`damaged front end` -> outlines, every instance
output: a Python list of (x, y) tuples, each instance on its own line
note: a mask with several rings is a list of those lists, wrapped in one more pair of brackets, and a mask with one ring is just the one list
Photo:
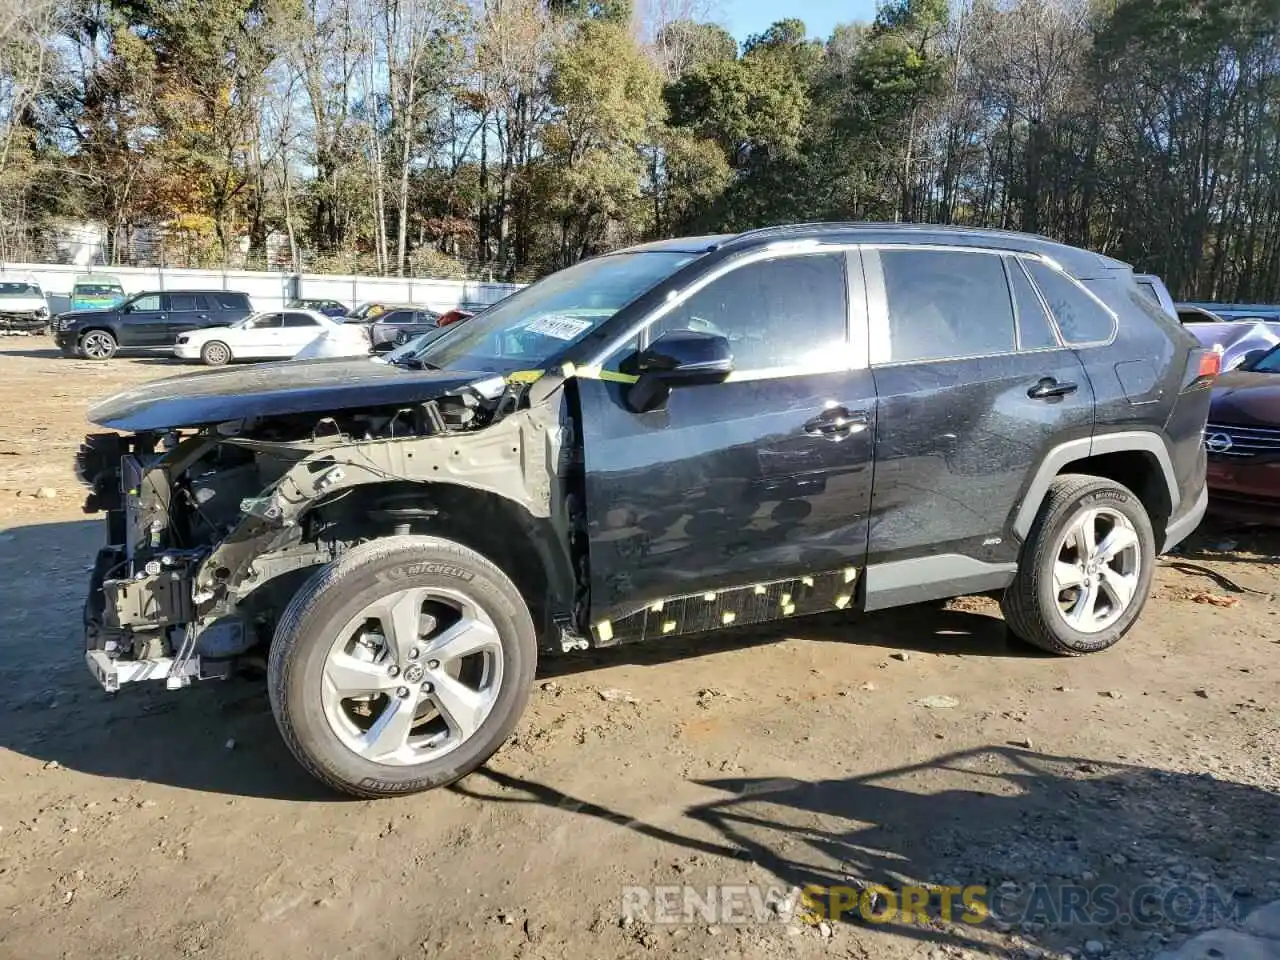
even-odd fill
[(77, 476), (91, 489), (84, 511), (106, 514), (107, 543), (97, 555), (84, 612), (87, 664), (106, 691), (139, 680), (163, 680), (171, 690), (200, 679), (228, 677), (239, 665), (261, 659), (285, 607), (308, 577), (358, 543), (403, 532), (436, 534), (474, 545), (508, 569), (557, 641), (573, 643), (586, 606), (570, 554), (581, 519), (571, 490), (579, 458), (552, 380), (534, 384), (490, 375), (435, 377), (428, 371), (378, 370), (365, 360), (347, 372), (328, 361), (268, 367), (163, 381), (108, 400), (90, 412), (91, 421), (130, 432), (88, 435), (76, 459)]

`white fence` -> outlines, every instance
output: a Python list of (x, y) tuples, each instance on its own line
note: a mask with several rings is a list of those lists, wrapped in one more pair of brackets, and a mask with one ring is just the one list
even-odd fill
[(0, 279), (34, 279), (39, 283), (54, 313), (69, 309), (69, 299), (75, 279), (95, 275), (118, 278), (127, 295), (144, 291), (222, 289), (247, 293), (256, 309), (273, 309), (296, 297), (339, 300), (351, 307), (367, 301), (419, 304), (439, 312), (464, 304), (485, 305), (496, 302), (524, 286), (517, 284), (433, 279), (275, 273), (270, 272), (145, 268), (90, 268), (59, 264), (0, 263)]

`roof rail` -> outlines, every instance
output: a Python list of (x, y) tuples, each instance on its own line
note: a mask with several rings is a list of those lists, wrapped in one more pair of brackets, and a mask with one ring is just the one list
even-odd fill
[(816, 233), (823, 231), (852, 230), (901, 231), (903, 232), (946, 231), (993, 236), (1015, 236), (1032, 237), (1043, 242), (1056, 243), (1052, 238), (1038, 234), (1020, 233), (1012, 230), (956, 224), (946, 224), (862, 221), (815, 221), (801, 223), (767, 226), (741, 232), (724, 241), (720, 246), (729, 247), (743, 242), (771, 237), (785, 237), (793, 234)]

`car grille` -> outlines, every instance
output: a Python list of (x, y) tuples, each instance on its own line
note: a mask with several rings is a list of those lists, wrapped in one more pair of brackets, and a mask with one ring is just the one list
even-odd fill
[(1265, 454), (1280, 454), (1280, 428), (1266, 427), (1249, 427), (1230, 424), (1207, 423), (1204, 434), (1204, 444), (1207, 452), (1212, 456), (1238, 458), (1249, 458)]

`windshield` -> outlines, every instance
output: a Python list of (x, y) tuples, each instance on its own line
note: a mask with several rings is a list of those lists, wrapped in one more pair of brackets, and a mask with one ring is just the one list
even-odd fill
[(1280, 373), (1280, 344), (1274, 346), (1264, 355), (1248, 366), (1248, 370), (1253, 372)]
[(123, 290), (118, 286), (107, 284), (78, 284), (73, 287), (73, 296), (123, 296)]
[(35, 286), (31, 284), (23, 282), (0, 282), (0, 296), (19, 297), (37, 297), (41, 296), (40, 290)]
[(560, 271), (512, 295), (465, 322), (443, 327), (444, 335), (416, 348), (410, 359), (432, 367), (504, 372), (525, 368), (542, 368), (554, 357), (592, 331), (646, 291), (696, 257), (694, 253), (666, 251), (649, 251), (598, 257)]

